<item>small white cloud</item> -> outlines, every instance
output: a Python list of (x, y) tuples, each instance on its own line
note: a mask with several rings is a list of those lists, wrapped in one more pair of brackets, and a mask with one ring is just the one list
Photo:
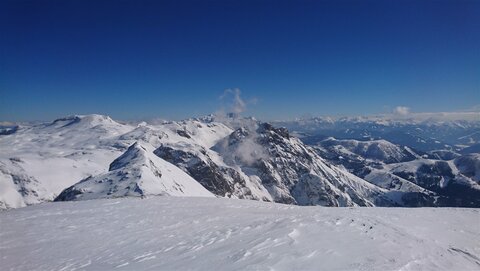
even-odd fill
[(399, 115), (403, 115), (401, 116), (408, 115), (410, 112), (410, 108), (405, 106), (398, 106), (394, 108), (393, 113)]
[(222, 104), (221, 109), (216, 112), (216, 116), (222, 115), (226, 115), (226, 113), (233, 113), (237, 115), (247, 111), (248, 107), (252, 105), (256, 105), (258, 103), (258, 99), (255, 97), (246, 100), (241, 97), (241, 90), (237, 88), (231, 89), (225, 89), (223, 93), (219, 98)]
[(222, 95), (220, 97), (221, 101), (231, 96), (232, 101), (230, 105), (229, 104), (229, 109), (231, 113), (235, 113), (237, 114), (241, 113), (246, 110), (246, 105), (245, 101), (241, 98), (241, 93), (240, 89), (237, 88), (233, 89), (226, 89)]

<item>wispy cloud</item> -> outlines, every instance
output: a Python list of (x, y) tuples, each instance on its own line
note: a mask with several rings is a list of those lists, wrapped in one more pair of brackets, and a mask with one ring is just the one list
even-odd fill
[(241, 90), (237, 88), (233, 88), (235, 89), (226, 89), (222, 95), (221, 94), (220, 99), (222, 102), (226, 102), (230, 104), (228, 104), (228, 108), (229, 112), (239, 114), (245, 111), (247, 106), (246, 102), (241, 98)]

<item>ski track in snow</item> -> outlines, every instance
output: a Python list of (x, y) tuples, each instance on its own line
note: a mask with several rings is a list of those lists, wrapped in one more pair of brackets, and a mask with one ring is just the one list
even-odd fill
[(147, 199), (131, 198), (71, 202), (47, 203), (14, 210), (0, 211), (0, 265), (2, 270), (480, 270), (480, 209), (432, 208), (409, 209), (405, 208), (342, 208), (302, 207), (243, 200), (215, 198), (152, 197)]

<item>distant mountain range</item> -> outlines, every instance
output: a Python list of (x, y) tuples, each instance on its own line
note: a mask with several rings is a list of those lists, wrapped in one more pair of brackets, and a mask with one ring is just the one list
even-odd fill
[(102, 115), (71, 116), (48, 123), (4, 125), (0, 130), (0, 208), (15, 208), (47, 201), (81, 200), (103, 198), (163, 196), (180, 196), (225, 197), (304, 205), (339, 206), (447, 206), (480, 207), (480, 113), (459, 113), (455, 115), (390, 118), (386, 117), (354, 118), (313, 118), (263, 123), (252, 118), (207, 116), (180, 121), (168, 121), (132, 123), (119, 122)]

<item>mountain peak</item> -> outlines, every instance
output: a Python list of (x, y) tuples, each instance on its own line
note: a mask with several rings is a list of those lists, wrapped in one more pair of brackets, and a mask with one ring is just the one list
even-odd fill
[(151, 146), (139, 142), (135, 142), (120, 156), (111, 163), (108, 172), (94, 176), (89, 177), (66, 189), (57, 197), (57, 201), (101, 198), (110, 198), (132, 196), (165, 195), (178, 196), (213, 196), (210, 192), (203, 187), (195, 180), (178, 168), (155, 155)]
[(147, 158), (147, 148), (137, 141), (131, 145), (121, 156), (117, 158), (110, 164), (109, 171), (116, 170), (124, 167), (129, 164), (133, 163), (144, 162)]
[(60, 128), (66, 127), (74, 125), (85, 127), (94, 127), (100, 125), (104, 125), (119, 124), (109, 117), (110, 116), (95, 114), (90, 114), (88, 115), (73, 115), (57, 119), (53, 121), (50, 125)]

